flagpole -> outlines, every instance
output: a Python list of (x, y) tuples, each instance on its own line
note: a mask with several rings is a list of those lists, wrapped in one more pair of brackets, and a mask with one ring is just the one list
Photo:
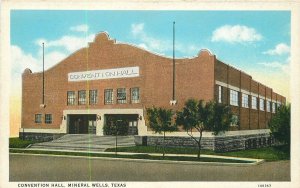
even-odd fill
[(175, 100), (175, 20), (173, 23), (173, 95), (172, 99), (174, 103)]
[(42, 95), (42, 104), (44, 105), (45, 104), (44, 101), (44, 43), (42, 43), (43, 47), (43, 81), (42, 79), (43, 83), (43, 87), (42, 90), (43, 88)]

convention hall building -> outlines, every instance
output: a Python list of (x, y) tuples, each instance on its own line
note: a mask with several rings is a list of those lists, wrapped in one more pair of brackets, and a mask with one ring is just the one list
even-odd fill
[[(219, 60), (209, 50), (201, 50), (197, 56), (189, 58), (168, 58), (129, 44), (119, 43), (109, 37), (107, 33), (102, 32), (96, 35), (95, 39), (84, 48), (78, 50), (54, 66), (43, 72), (34, 73), (28, 68), (24, 70), (22, 77), (22, 113), (20, 135), (30, 138), (53, 137), (68, 134), (86, 134), (105, 135), (103, 128), (109, 119), (119, 119), (128, 121), (130, 130), (128, 134), (137, 135), (137, 142), (141, 144), (151, 144), (156, 136), (146, 124), (146, 108), (154, 106), (181, 110), (186, 100), (191, 98), (200, 99), (207, 101), (214, 100), (219, 103), (230, 105), (239, 122), (231, 127), (231, 131), (216, 137), (206, 133), (207, 142), (207, 146), (215, 147), (217, 138), (227, 138), (231, 140), (234, 147), (250, 147), (255, 139), (255, 145), (265, 145), (268, 141), (269, 135), (268, 122), (276, 112), (277, 107), (286, 103), (286, 98), (276, 92), (271, 88), (256, 81), (249, 75)], [(185, 131), (180, 131), (168, 134), (169, 138), (188, 139)], [(177, 140), (177, 144), (185, 144), (189, 142), (182, 140)], [(243, 143), (235, 141), (243, 139)]]

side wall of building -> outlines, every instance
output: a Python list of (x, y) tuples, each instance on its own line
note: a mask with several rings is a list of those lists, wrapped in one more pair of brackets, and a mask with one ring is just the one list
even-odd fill
[[(271, 119), (275, 112), (277, 107), (282, 104), (285, 104), (286, 98), (276, 93), (270, 88), (254, 80), (253, 80), (251, 76), (243, 72), (220, 61), (216, 59), (215, 66), (215, 97), (216, 101), (226, 104), (230, 105), (233, 113), (237, 116), (239, 121), (237, 126), (232, 128), (233, 129), (241, 130), (262, 129), (267, 129), (269, 120)], [(239, 94), (237, 95), (238, 100), (237, 104), (232, 104), (233, 98), (229, 92), (235, 91)], [(219, 91), (221, 88), (221, 92)]]

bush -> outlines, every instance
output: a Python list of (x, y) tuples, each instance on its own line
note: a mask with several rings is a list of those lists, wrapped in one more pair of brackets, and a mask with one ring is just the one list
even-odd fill
[(283, 105), (278, 108), (276, 113), (272, 118), (269, 123), (269, 126), (271, 131), (271, 135), (274, 136), (275, 139), (284, 144), (290, 145), (290, 127), (291, 129), (290, 120), (290, 105), (284, 106), (286, 105)]
[(16, 137), (17, 138), (9, 138), (9, 148), (25, 148), (31, 144), (37, 143), (38, 141), (22, 140), (20, 138)]

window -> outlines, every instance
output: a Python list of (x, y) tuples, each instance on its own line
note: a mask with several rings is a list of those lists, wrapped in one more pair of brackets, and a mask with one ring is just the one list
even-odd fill
[(270, 101), (267, 101), (266, 106), (267, 113), (268, 112), (272, 111), (271, 110), (271, 106)]
[(113, 104), (113, 89), (105, 89), (104, 92), (104, 96), (105, 100), (104, 103), (107, 104)]
[(260, 110), (263, 111), (265, 110), (264, 101), (265, 100), (260, 98)]
[(239, 122), (239, 117), (236, 115), (232, 115), (232, 120), (231, 118), (232, 122), (231, 120), (231, 126), (238, 126)]
[(218, 86), (218, 102), (221, 103), (222, 103), (222, 86)]
[(35, 123), (42, 123), (42, 114), (35, 114)]
[(75, 105), (76, 98), (75, 93), (74, 91), (67, 91), (67, 105)]
[(272, 113), (275, 113), (276, 111), (276, 103), (274, 102), (272, 102)]
[(124, 88), (118, 88), (117, 91), (117, 102), (118, 104), (122, 104), (126, 103), (126, 89)]
[(86, 91), (84, 90), (80, 90), (82, 91), (78, 91), (78, 104), (81, 105), (85, 105), (86, 103)]
[(47, 124), (51, 124), (52, 122), (52, 114), (45, 114), (45, 123)]
[(242, 94), (242, 107), (249, 108), (249, 104), (248, 95), (246, 94)]
[(139, 88), (137, 87), (135, 88), (131, 88), (131, 103), (139, 103), (140, 101)]
[(98, 99), (97, 94), (97, 90), (90, 90), (89, 93), (89, 104), (92, 105), (97, 104), (97, 100), (98, 102), (97, 97)]
[(277, 102), (277, 107), (278, 109), (281, 105), (281, 103), (279, 102)]
[(230, 105), (237, 106), (238, 106), (238, 92), (233, 90), (230, 90)]
[(251, 104), (252, 108), (253, 109), (257, 109), (257, 97), (252, 96), (252, 106)]

